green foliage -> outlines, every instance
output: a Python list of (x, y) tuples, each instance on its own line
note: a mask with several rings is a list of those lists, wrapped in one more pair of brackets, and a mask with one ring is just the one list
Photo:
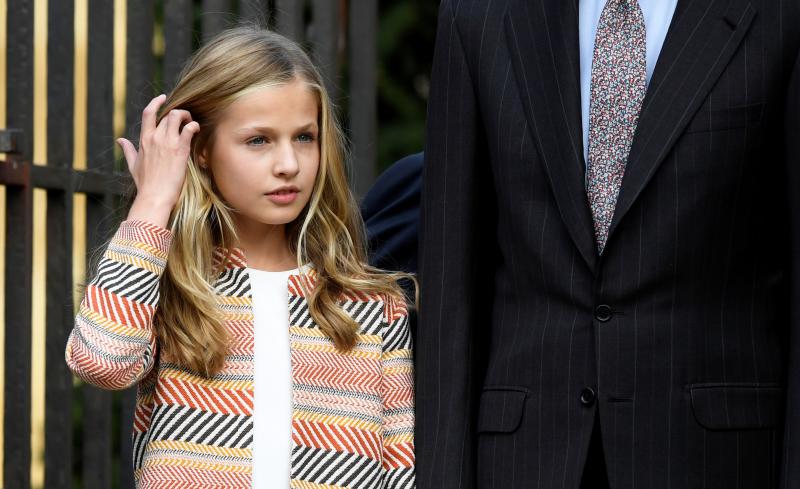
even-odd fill
[(377, 171), (381, 171), (400, 158), (423, 150), (428, 90), (436, 29), (437, 3), (429, 0), (383, 0), (379, 7), (378, 52), (378, 152)]

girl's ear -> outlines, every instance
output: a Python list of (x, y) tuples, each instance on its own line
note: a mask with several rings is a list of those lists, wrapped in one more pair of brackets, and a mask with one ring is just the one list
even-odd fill
[(199, 167), (207, 171), (208, 167), (207, 160), (208, 162), (207, 153), (207, 148), (203, 148), (202, 150), (197, 153), (197, 163)]

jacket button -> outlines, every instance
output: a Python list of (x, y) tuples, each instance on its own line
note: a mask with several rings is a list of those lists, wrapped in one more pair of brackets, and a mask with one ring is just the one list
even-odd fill
[(588, 406), (593, 405), (596, 399), (596, 395), (594, 389), (587, 387), (582, 390), (580, 397), (580, 400), (583, 405)]
[(610, 306), (606, 305), (600, 305), (595, 308), (595, 317), (598, 321), (603, 322), (608, 322), (613, 316), (613, 312)]

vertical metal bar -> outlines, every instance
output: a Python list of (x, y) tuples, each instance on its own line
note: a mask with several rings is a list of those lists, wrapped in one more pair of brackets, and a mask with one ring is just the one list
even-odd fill
[(349, 6), (349, 50), (350, 86), (349, 107), (353, 162), (351, 174), (354, 191), (359, 200), (367, 192), (375, 177), (375, 161), (377, 153), (377, 112), (376, 103), (377, 87), (376, 64), (377, 54), (376, 39), (378, 18), (377, 13), (377, 3), (373, 0), (352, 0)]
[(120, 422), (120, 472), (119, 489), (134, 489), (133, 459), (132, 440), (132, 429), (134, 421), (134, 415), (136, 396), (136, 387), (132, 387), (123, 391), (119, 392), (121, 405)]
[(173, 88), (182, 67), (191, 53), (192, 29), (192, 11), (193, 5), (191, 0), (165, 0), (164, 11), (164, 26), (163, 30), (165, 41), (164, 70), (164, 80), (165, 92)]
[(113, 148), (114, 150), (113, 131), (113, 42), (114, 2), (106, 0), (89, 0), (88, 80), (89, 82), (87, 115), (87, 163), (89, 169), (113, 169)]
[[(84, 489), (105, 489), (111, 487), (111, 451), (112, 447), (111, 418), (111, 393), (85, 383), (81, 388), (83, 400), (83, 464), (82, 469), (83, 485)], [(105, 209), (104, 196), (87, 196), (87, 250), (90, 254), (100, 246), (106, 233), (101, 228), (103, 221), (108, 222), (109, 211)]]
[(202, 0), (202, 39), (205, 42), (212, 38), (217, 34), (231, 25), (233, 20), (231, 0)]
[(270, 13), (269, 2), (266, 0), (240, 0), (239, 7), (239, 15), (240, 21), (247, 22), (254, 22), (265, 28), (269, 27)]
[[(90, 169), (110, 172), (114, 167), (113, 138), (113, 48), (114, 3), (107, 0), (90, 0), (89, 5), (88, 87), (87, 130), (87, 162)], [(82, 387), (84, 427), (83, 442), (83, 480), (85, 489), (98, 489), (111, 487), (111, 394), (87, 384)], [(109, 198), (104, 195), (87, 195), (87, 252), (93, 253), (107, 238), (114, 211)]]
[(337, 100), (338, 94), (339, 74), (338, 70), (339, 20), (339, 3), (331, 0), (313, 0), (312, 24), (309, 30), (309, 37), (311, 42), (314, 61), (322, 73), (327, 89), (332, 99)]
[[(72, 291), (72, 231), (73, 193), (69, 182), (64, 190), (47, 191), (47, 241), (48, 247), (46, 293), (46, 348), (45, 359), (47, 371), (45, 393), (45, 488), (66, 489), (72, 487), (72, 412), (64, 407), (72, 403), (72, 376), (64, 360), (64, 348), (73, 322)], [(48, 3), (48, 47), (47, 60), (48, 86), (47, 101), (48, 112), (57, 116), (47, 118), (47, 166), (71, 168), (73, 155), (74, 72), (74, 0), (60, 0)]]
[(154, 58), (152, 46), (154, 18), (154, 0), (128, 0), (127, 5), (126, 76), (126, 135), (137, 147), (142, 110), (153, 96)]
[(305, 0), (276, 0), (277, 31), (283, 35), (298, 42), (304, 41), (304, 24), (303, 15), (305, 4)]
[[(30, 356), (31, 352), (31, 313), (32, 223), (33, 204), (31, 187), (27, 185), (19, 187), (6, 187), (6, 234), (8, 238), (6, 248), (5, 332), (4, 425), (4, 482), (7, 487), (28, 487), (30, 483), (31, 390)], [(16, 160), (9, 157), (11, 165)]]
[[(85, 383), (82, 387), (83, 407), (83, 459), (82, 476), (85, 489), (98, 489), (111, 487), (111, 452), (112, 448), (111, 417), (112, 402), (111, 393)], [(99, 195), (87, 195), (87, 251), (89, 255), (95, 254), (106, 237), (111, 210), (106, 208), (105, 196)]]
[[(4, 437), (3, 483), (7, 487), (26, 488), (30, 486), (31, 386), (31, 353), (32, 219), (33, 209), (32, 190), (29, 179), (27, 186), (7, 186), (5, 272), (5, 314)], [(6, 82), (7, 126), (21, 131), (17, 155), (8, 155), (9, 164), (13, 165), (15, 160), (31, 161), (33, 148), (33, 14), (33, 0), (7, 0), (6, 7), (13, 15), (7, 15), (7, 78)]]
[(33, 43), (33, 6), (34, 0), (6, 0), (7, 11), (14, 15), (7, 15), (7, 111), (7, 125), (20, 130), (21, 134), (17, 142), (17, 151), (21, 159), (30, 161), (33, 154), (33, 59), (34, 54)]
[[(154, 0), (127, 0), (127, 31), (126, 90), (126, 136), (138, 146), (142, 110), (155, 94), (153, 93), (154, 59), (152, 44), (154, 25)], [(119, 467), (119, 489), (134, 489), (134, 480), (132, 462), (132, 429), (136, 387), (120, 392), (121, 407)]]

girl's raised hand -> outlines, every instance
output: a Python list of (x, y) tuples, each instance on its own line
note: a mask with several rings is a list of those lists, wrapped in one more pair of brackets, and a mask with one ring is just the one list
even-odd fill
[(191, 114), (184, 110), (172, 110), (156, 125), (158, 108), (166, 101), (166, 96), (162, 94), (150, 101), (143, 111), (140, 135), (139, 150), (128, 140), (123, 138), (118, 139), (137, 190), (137, 194), (127, 218), (147, 221), (165, 228), (171, 212), (178, 200), (186, 175), (192, 138), (200, 129), (198, 123), (192, 120)]

